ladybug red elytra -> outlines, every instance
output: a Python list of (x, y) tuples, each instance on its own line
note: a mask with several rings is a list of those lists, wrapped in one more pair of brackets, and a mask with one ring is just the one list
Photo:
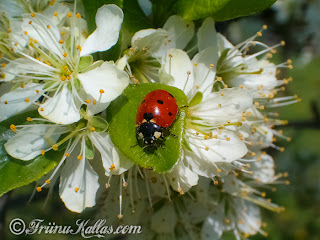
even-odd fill
[(138, 145), (142, 147), (156, 147), (160, 145), (160, 143), (164, 141), (164, 131), (170, 127), (174, 121), (176, 117), (178, 111), (178, 107), (176, 99), (168, 92), (164, 90), (155, 90), (148, 93), (140, 104), (137, 111), (136, 122), (137, 126), (136, 131), (136, 136), (138, 141)]

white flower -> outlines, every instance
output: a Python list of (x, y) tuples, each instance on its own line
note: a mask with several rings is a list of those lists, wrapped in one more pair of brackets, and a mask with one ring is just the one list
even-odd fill
[(172, 48), (184, 49), (194, 36), (194, 23), (191, 21), (185, 20), (181, 17), (175, 15), (168, 18), (168, 19), (162, 28), (156, 29), (148, 29), (139, 31), (132, 37), (130, 49), (126, 51), (127, 65), (129, 73), (135, 77), (137, 81), (142, 82), (155, 81), (159, 81), (158, 72), (163, 58), (168, 50)]
[[(277, 80), (276, 76), (278, 68), (292, 68), (291, 61), (289, 59), (287, 63), (276, 65), (266, 59), (271, 57), (277, 47), (285, 45), (284, 41), (271, 47), (255, 40), (255, 38), (262, 35), (261, 31), (252, 37), (235, 46), (232, 45), (224, 36), (219, 33), (216, 33), (214, 21), (212, 18), (207, 18), (198, 31), (198, 43), (199, 51), (209, 48), (213, 48), (219, 57), (216, 68), (217, 77), (220, 77), (222, 81), (230, 87), (245, 87), (251, 90), (255, 98), (272, 98), (281, 85), (286, 84), (288, 80)], [(247, 54), (247, 49), (254, 46), (260, 47), (263, 49), (251, 55)], [(267, 28), (267, 26), (263, 26), (263, 30)]]
[[(18, 133), (5, 143), (5, 150), (14, 158), (26, 161), (33, 159), (41, 154), (43, 155), (48, 151), (53, 150), (57, 151), (61, 145), (66, 145), (66, 149), (62, 158), (49, 178), (36, 190), (40, 191), (45, 186), (55, 179), (56, 174), (62, 169), (60, 173), (60, 196), (69, 210), (76, 212), (81, 212), (87, 207), (91, 207), (95, 205), (95, 199), (96, 193), (99, 187), (98, 175), (93, 169), (91, 165), (95, 165), (101, 168), (101, 160), (104, 170), (104, 174), (108, 176), (121, 174), (132, 167), (133, 163), (120, 156), (112, 143), (109, 135), (106, 131), (108, 125), (106, 121), (100, 117), (94, 116), (94, 109), (89, 110), (85, 113), (82, 113), (83, 117), (78, 123), (70, 125), (46, 124), (40, 124), (45, 119), (34, 119), (28, 118), (28, 121), (36, 122), (36, 124), (17, 126), (11, 125), (11, 129)], [(64, 138), (58, 141), (62, 134), (68, 134)]]
[[(30, 42), (29, 46), (34, 50), (34, 55), (31, 56), (21, 52), (22, 58), (11, 61), (2, 69), (4, 79), (1, 81), (19, 83), (19, 87), (7, 94), (18, 95), (12, 92), (18, 91), (22, 92), (26, 89), (29, 89), (31, 84), (37, 83), (39, 86), (30, 97), (26, 97), (20, 101), (16, 99), (7, 100), (5, 95), (1, 97), (0, 109), (8, 109), (7, 105), (12, 108), (17, 105), (25, 102), (24, 106), (28, 107), (33, 104), (38, 104), (33, 100), (43, 97), (40, 102), (38, 108), (40, 115), (56, 123), (68, 124), (79, 121), (80, 117), (80, 108), (83, 104), (88, 105), (96, 104), (100, 105), (101, 111), (107, 107), (110, 102), (120, 95), (129, 82), (128, 76), (124, 71), (120, 70), (112, 63), (99, 61), (92, 64), (92, 58), (89, 54), (99, 51), (104, 51), (110, 48), (117, 42), (123, 17), (122, 9), (114, 5), (103, 5), (97, 12), (96, 19), (97, 29), (85, 40), (82, 35), (83, 24), (80, 13), (67, 13), (71, 19), (71, 28), (67, 31), (61, 33), (59, 28), (50, 19), (43, 15), (38, 13), (34, 13), (23, 15), (23, 23), (22, 28), (30, 38)], [(1, 120), (10, 117), (12, 112), (1, 111)]]
[[(242, 157), (248, 152), (245, 143), (238, 138), (234, 132), (234, 126), (241, 126), (241, 116), (252, 104), (252, 97), (245, 89), (227, 89), (216, 92), (211, 92), (215, 77), (215, 66), (211, 63), (216, 61), (216, 56), (211, 54), (211, 49), (200, 52), (191, 61), (186, 53), (181, 50), (175, 49), (171, 49), (167, 53), (160, 71), (160, 82), (179, 88), (184, 91), (189, 100), (188, 114), (184, 138), (185, 142), (183, 150), (184, 154), (170, 174), (181, 173), (183, 174), (175, 174), (181, 178), (176, 179), (181, 186), (183, 177), (186, 171), (176, 170), (183, 166), (189, 169), (191, 173), (210, 178), (228, 173), (228, 167), (234, 161)], [(193, 180), (196, 177), (186, 177), (186, 182), (189, 183), (187, 190), (198, 182)], [(175, 190), (183, 192), (181, 188), (177, 188), (171, 183)]]

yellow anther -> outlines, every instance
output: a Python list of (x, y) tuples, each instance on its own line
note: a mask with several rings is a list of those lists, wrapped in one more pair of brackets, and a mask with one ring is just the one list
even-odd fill
[(188, 70), (187, 75), (190, 75), (191, 73), (191, 71), (189, 71)]
[(1, 64), (3, 68), (8, 64), (5, 63), (3, 63)]
[(283, 173), (283, 177), (288, 177), (288, 172), (284, 172), (286, 173)]
[(209, 139), (209, 137), (210, 136), (206, 135), (205, 134), (204, 139)]
[(281, 41), (281, 45), (284, 46), (285, 45), (285, 41)]
[(12, 125), (11, 123), (10, 128), (13, 132), (16, 132), (16, 126), (13, 124)]
[(261, 35), (262, 37), (262, 33), (259, 31), (259, 33), (258, 31), (256, 35), (260, 37)]
[(224, 92), (222, 90), (221, 92), (221, 96), (224, 96)]
[(198, 64), (196, 63), (194, 63), (195, 68)]
[(221, 108), (221, 104), (218, 104), (218, 108)]
[(228, 224), (230, 223), (230, 220), (229, 219), (225, 219), (225, 223)]
[(90, 130), (92, 131), (95, 131), (95, 128), (93, 127), (92, 126)]
[(263, 29), (267, 29), (267, 25), (263, 25)]
[(239, 89), (243, 89), (244, 86), (242, 84), (239, 86), (241, 88)]
[(283, 148), (282, 146), (280, 149), (281, 152), (284, 152), (285, 150), (284, 146)]
[(266, 193), (264, 192), (262, 192), (261, 195), (261, 197), (266, 197)]
[(91, 101), (89, 100), (85, 100), (85, 101), (88, 105)]
[(33, 12), (29, 15), (31, 15), (31, 17), (35, 17), (37, 15)]
[(245, 235), (244, 233), (244, 238), (249, 238), (250, 236), (247, 232)]
[(287, 179), (285, 182), (286, 185), (289, 185), (290, 183), (289, 179), (288, 181)]
[(44, 111), (44, 108), (40, 108), (40, 111)]
[(170, 59), (171, 58), (174, 57), (170, 54), (168, 55)]
[(82, 46), (78, 45), (77, 44), (76, 49), (81, 51), (81, 47)]
[(213, 138), (217, 139), (218, 137), (218, 135), (214, 135)]
[(293, 69), (293, 65), (288, 65), (288, 67), (289, 69)]
[(77, 192), (79, 191), (79, 188), (75, 188), (74, 191)]
[(93, 103), (94, 104), (96, 104), (96, 100), (94, 98)]
[(217, 81), (221, 82), (222, 81), (222, 77), (217, 77)]
[(229, 141), (230, 141), (230, 137), (227, 137), (226, 140)]
[(62, 32), (59, 33), (63, 36), (64, 34), (65, 36), (65, 32), (62, 31)]
[(62, 55), (65, 57), (67, 57), (67, 53), (66, 52)]
[(77, 13), (76, 16), (77, 18), (81, 18), (81, 14), (79, 13)]
[(49, 25), (45, 26), (48, 28), (46, 29), (50, 29), (51, 26)]
[(290, 59), (288, 59), (287, 62), (288, 64), (292, 64), (292, 60)]
[(213, 68), (214, 66), (214, 64), (210, 64), (210, 68)]
[(249, 174), (252, 175), (253, 175), (253, 171), (250, 171)]
[(55, 1), (56, 0), (52, 0), (49, 2), (49, 5), (52, 5), (50, 6), (54, 5)]
[(62, 75), (61, 78), (62, 81), (65, 81), (66, 80), (66, 76)]
[(77, 157), (78, 160), (81, 160), (82, 158), (81, 154), (80, 156), (79, 154)]
[(217, 169), (217, 173), (221, 173), (221, 169)]
[(70, 80), (71, 78), (70, 74), (69, 76), (68, 74), (67, 79)]
[(26, 97), (24, 101), (28, 103), (30, 100), (27, 98)]
[(68, 153), (64, 154), (67, 156), (65, 157), (70, 157), (70, 154)]
[(52, 145), (52, 149), (55, 151), (59, 150), (58, 149), (58, 145), (57, 144), (53, 144), (55, 145)]
[(267, 122), (270, 120), (268, 118), (264, 118), (264, 121)]
[(100, 93), (103, 94), (105, 91), (102, 89), (100, 89)]
[(45, 181), (47, 184), (50, 184), (50, 180), (49, 179)]
[(255, 102), (255, 104), (254, 102), (255, 106), (259, 106), (260, 105), (259, 102)]
[(205, 148), (206, 151), (209, 151), (209, 147), (207, 145)]
[(31, 25), (32, 23), (32, 21), (27, 22)]
[(115, 165), (113, 163), (109, 169), (111, 171), (113, 171), (115, 169)]
[(44, 155), (45, 153), (45, 151), (43, 150), (41, 150), (41, 155)]
[(72, 12), (68, 12), (67, 15), (67, 17), (72, 17)]
[(265, 108), (265, 106), (260, 106), (260, 110), (264, 110)]
[(63, 44), (63, 40), (61, 38), (59, 41), (59, 44)]
[(29, 33), (26, 31), (23, 33), (26, 35)]
[(228, 85), (226, 84), (224, 84), (224, 88), (228, 88)]
[(30, 117), (27, 117), (27, 121), (31, 122), (32, 121), (34, 120)]
[(36, 188), (37, 192), (41, 192), (42, 188), (41, 190), (41, 187), (38, 187)]
[(7, 99), (5, 102), (4, 100), (4, 104), (8, 104), (8, 103)]

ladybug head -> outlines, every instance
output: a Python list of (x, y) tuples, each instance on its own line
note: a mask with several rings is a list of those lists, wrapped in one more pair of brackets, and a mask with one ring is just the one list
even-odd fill
[(157, 147), (159, 141), (157, 140), (162, 139), (163, 135), (163, 128), (156, 124), (156, 123), (148, 121), (146, 121), (137, 127), (136, 131), (136, 135), (138, 142), (138, 144), (142, 147)]

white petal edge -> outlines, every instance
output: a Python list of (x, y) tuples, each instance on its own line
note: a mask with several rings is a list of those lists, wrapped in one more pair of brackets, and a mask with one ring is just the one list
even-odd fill
[(101, 51), (105, 51), (107, 50), (117, 43), (123, 19), (123, 12), (118, 6), (114, 5), (104, 5), (98, 9), (96, 16), (96, 24), (97, 28), (87, 39), (84, 43), (80, 54), (81, 56), (88, 55), (95, 52)]

